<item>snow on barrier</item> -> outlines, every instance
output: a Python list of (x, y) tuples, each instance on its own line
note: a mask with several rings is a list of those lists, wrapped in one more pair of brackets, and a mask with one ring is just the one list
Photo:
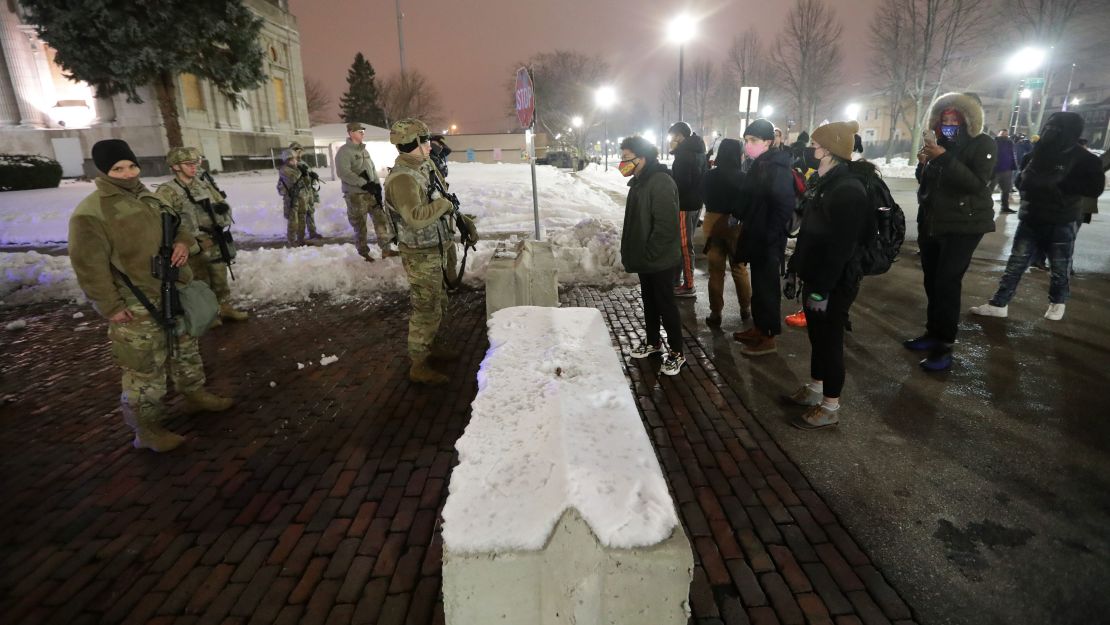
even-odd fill
[(505, 243), (499, 244), (486, 269), (486, 301), (487, 319), (496, 311), (513, 306), (531, 305), (558, 307), (558, 284), (554, 252), (550, 242), (527, 240), (521, 242), (512, 250)]
[(693, 564), (691, 549), (603, 318), (597, 309), (520, 306), (498, 310), (488, 322), (490, 346), (478, 375), (479, 391), (473, 403), (471, 420), (457, 444), (460, 464), (453, 470), (443, 516), (443, 585), (445, 613), (448, 625), (603, 625), (685, 625), (688, 617), (688, 596)]

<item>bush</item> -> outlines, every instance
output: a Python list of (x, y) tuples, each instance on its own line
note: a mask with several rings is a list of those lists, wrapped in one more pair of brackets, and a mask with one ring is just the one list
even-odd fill
[(62, 177), (62, 167), (57, 161), (40, 155), (18, 154), (0, 154), (0, 191), (36, 189), (58, 187)]

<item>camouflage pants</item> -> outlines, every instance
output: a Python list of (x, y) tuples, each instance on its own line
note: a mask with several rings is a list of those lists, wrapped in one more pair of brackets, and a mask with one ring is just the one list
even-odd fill
[[(194, 279), (199, 280), (207, 284), (215, 294), (219, 303), (222, 304), (230, 300), (230, 292), (228, 266), (221, 261), (213, 263), (213, 259), (219, 259), (218, 247), (204, 248), (205, 243), (201, 242), (202, 250), (201, 254), (191, 255), (188, 260), (188, 264), (193, 274)], [(213, 249), (217, 252), (212, 254)]]
[(382, 208), (373, 195), (366, 193), (350, 193), (345, 196), (347, 207), (348, 220), (354, 231), (356, 248), (360, 254), (368, 252), (367, 229), (366, 219), (369, 214), (373, 222), (379, 248), (386, 249), (389, 243), (394, 237), (392, 224)]
[(319, 201), (318, 194), (314, 194), (314, 199), (307, 204), (305, 219), (308, 235), (313, 238), (319, 236), (318, 233), (315, 221), (315, 214)]
[(411, 311), (408, 338), (408, 348), (411, 358), (416, 361), (426, 358), (430, 350), (446, 310), (447, 302), (447, 294), (443, 279), (442, 266), (443, 258), (438, 248), (413, 249), (401, 248), (402, 263), (410, 285)]
[(291, 245), (296, 244), (303, 244), (305, 239), (305, 228), (307, 209), (307, 202), (302, 196), (291, 201), (287, 199), (285, 207), (285, 216), (287, 220), (287, 243)]
[(134, 429), (138, 424), (156, 422), (163, 417), (162, 401), (167, 389), (167, 370), (176, 390), (182, 393), (189, 393), (202, 389), (206, 381), (197, 339), (189, 336), (177, 337), (177, 350), (172, 357), (168, 356), (165, 332), (141, 306), (132, 309), (135, 319), (126, 323), (110, 323), (108, 332), (113, 357), (122, 369), (121, 406), (125, 422)]

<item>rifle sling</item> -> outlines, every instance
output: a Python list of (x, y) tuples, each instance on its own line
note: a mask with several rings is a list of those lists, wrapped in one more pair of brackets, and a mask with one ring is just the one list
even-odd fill
[[(137, 288), (127, 275), (115, 266), (110, 264), (111, 269), (124, 283), (157, 322), (168, 330), (161, 313), (141, 290)], [(162, 305), (172, 305), (165, 302)]]

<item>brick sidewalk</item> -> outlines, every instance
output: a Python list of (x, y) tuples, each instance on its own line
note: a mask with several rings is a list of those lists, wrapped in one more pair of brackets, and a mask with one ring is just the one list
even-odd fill
[[(453, 368), (450, 387), (429, 393), (407, 382), (404, 343), (408, 299), (388, 295), (376, 303), (317, 303), (275, 308), (243, 325), (224, 325), (202, 340), (211, 387), (240, 401), (230, 413), (184, 419), (175, 396), (168, 426), (190, 437), (184, 448), (164, 456), (132, 450), (118, 411), (118, 371), (111, 362), (102, 324), (87, 308), (40, 306), (0, 310), (0, 325), (21, 317), (30, 321), (26, 331), (0, 333), (0, 496), (7, 502), (0, 514), (0, 623), (27, 623), (442, 623), (438, 518), (454, 458), (453, 445), (467, 422), (478, 366), (486, 348), (482, 293), (468, 293), (452, 300), (452, 342), (466, 354)], [(637, 361), (627, 370), (696, 554), (692, 623), (712, 623), (910, 623), (911, 613), (791, 462), (746, 411), (693, 338), (687, 339), (688, 369), (676, 379), (658, 379), (656, 361)], [(578, 288), (564, 294), (564, 304), (600, 307), (625, 354), (641, 324), (634, 291)], [(321, 355), (338, 355), (338, 362), (321, 368)]]

